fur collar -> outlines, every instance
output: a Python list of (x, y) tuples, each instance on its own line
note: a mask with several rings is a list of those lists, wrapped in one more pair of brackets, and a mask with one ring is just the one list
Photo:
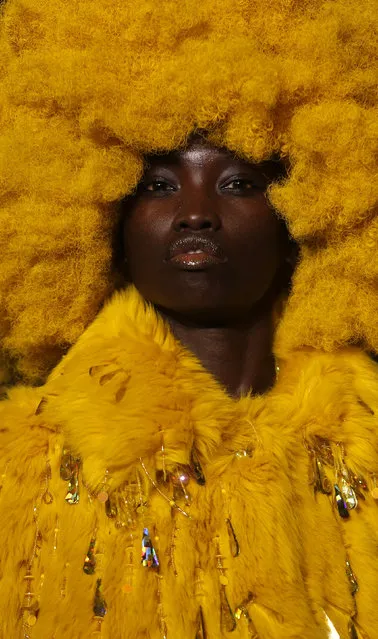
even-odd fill
[[(94, 488), (102, 482), (107, 469), (115, 487), (124, 482), (131, 466), (140, 456), (158, 468), (164, 463), (171, 467), (189, 463), (193, 446), (202, 464), (216, 463), (222, 465), (238, 450), (256, 446), (262, 436), (258, 429), (263, 422), (267, 438), (267, 425), (273, 453), (275, 441), (287, 439), (287, 446), (307, 433), (340, 441), (344, 436), (340, 428), (353, 406), (360, 402), (356, 388), (356, 369), (372, 380), (372, 366), (366, 357), (353, 349), (334, 355), (310, 352), (293, 353), (289, 360), (280, 362), (281, 372), (275, 387), (263, 396), (232, 399), (195, 357), (176, 341), (165, 322), (141, 297), (133, 287), (116, 294), (52, 374), (45, 388), (48, 399), (44, 417), (62, 428), (64, 440), (71, 449), (81, 455), (87, 483)], [(367, 436), (371, 438), (371, 425)]]

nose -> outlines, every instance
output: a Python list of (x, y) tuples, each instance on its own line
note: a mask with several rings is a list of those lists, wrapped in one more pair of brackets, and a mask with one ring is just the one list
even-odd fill
[(173, 224), (174, 230), (178, 232), (185, 231), (203, 231), (201, 230), (215, 231), (219, 229), (221, 225), (220, 218), (216, 211), (216, 205), (210, 197), (194, 197), (188, 197), (186, 202), (181, 205), (174, 219)]

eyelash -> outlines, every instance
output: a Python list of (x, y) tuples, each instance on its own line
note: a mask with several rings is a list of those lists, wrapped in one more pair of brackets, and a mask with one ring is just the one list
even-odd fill
[[(250, 192), (260, 189), (251, 179), (245, 178), (235, 178), (220, 187), (220, 191), (237, 191)], [(176, 191), (176, 187), (165, 180), (161, 179), (154, 179), (150, 181), (142, 184), (143, 190), (148, 193), (164, 193)]]
[[(143, 186), (143, 190), (152, 193), (161, 192), (174, 191), (176, 190), (174, 186), (170, 185), (167, 181), (160, 179), (154, 179), (149, 182), (144, 184)], [(162, 186), (165, 188), (159, 188), (160, 187), (158, 185)], [(158, 188), (153, 188), (157, 186)]]
[(258, 188), (256, 184), (250, 179), (246, 178), (234, 178), (220, 188), (223, 190), (238, 191), (242, 190), (245, 191), (252, 191)]

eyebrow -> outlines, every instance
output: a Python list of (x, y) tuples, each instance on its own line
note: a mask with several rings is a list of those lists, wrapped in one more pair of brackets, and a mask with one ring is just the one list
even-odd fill
[[(247, 171), (256, 171), (265, 178), (267, 182), (279, 179), (287, 175), (287, 169), (283, 163), (277, 158), (254, 163), (238, 156), (226, 149), (218, 149), (224, 153), (223, 158), (229, 160), (231, 164), (237, 165)], [(186, 149), (179, 149), (160, 154), (147, 155), (145, 159), (144, 175), (153, 170), (163, 168), (162, 165), (170, 167), (180, 166), (182, 159), (182, 153)]]

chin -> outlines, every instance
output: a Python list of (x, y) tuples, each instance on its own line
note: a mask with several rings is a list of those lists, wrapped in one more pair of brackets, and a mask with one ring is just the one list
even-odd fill
[(203, 300), (197, 300), (186, 297), (183, 303), (177, 304), (177, 299), (175, 304), (154, 304), (161, 313), (166, 316), (176, 317), (183, 323), (189, 323), (198, 324), (211, 327), (218, 327), (245, 320), (250, 314), (254, 306), (252, 301), (248, 306), (244, 300), (242, 305), (233, 303), (227, 300), (221, 300), (207, 299), (205, 304)]
[(243, 321), (257, 308), (270, 289), (269, 283), (264, 282), (263, 286), (259, 283), (250, 280), (243, 286), (233, 278), (221, 277), (204, 277), (203, 272), (185, 272), (185, 277), (170, 283), (167, 287), (167, 280), (162, 287), (160, 282), (144, 282), (146, 286), (140, 285), (142, 282), (133, 282), (145, 300), (151, 303), (165, 316), (175, 316), (182, 321), (218, 326), (235, 321)]

